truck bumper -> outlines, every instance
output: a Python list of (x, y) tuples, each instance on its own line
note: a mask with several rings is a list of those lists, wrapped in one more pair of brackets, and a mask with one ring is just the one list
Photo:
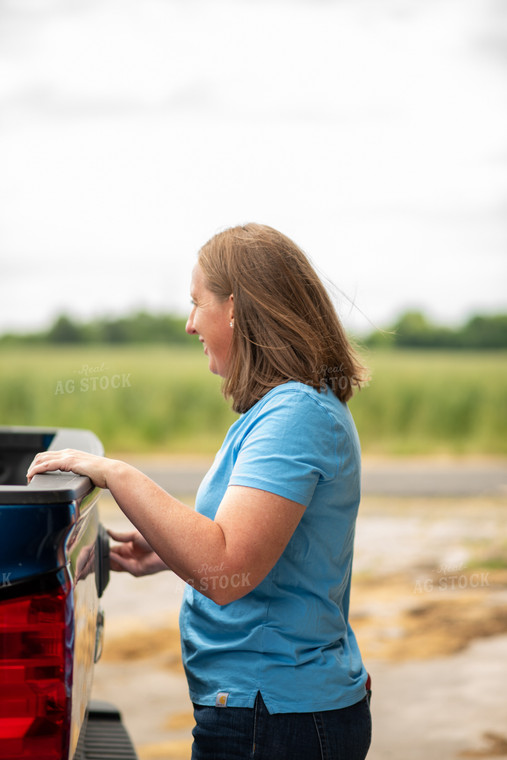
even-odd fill
[(88, 715), (85, 729), (82, 734), (73, 760), (138, 760), (133, 744), (123, 724), (120, 712), (109, 703), (92, 699), (89, 704)]

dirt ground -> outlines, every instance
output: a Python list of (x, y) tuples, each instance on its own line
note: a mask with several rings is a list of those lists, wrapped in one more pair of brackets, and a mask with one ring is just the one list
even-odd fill
[[(372, 711), (374, 730), (369, 760), (450, 760), (507, 757), (507, 698), (503, 690), (507, 679), (507, 493), (484, 497), (436, 498), (365, 497), (358, 522), (351, 606), (352, 622), (373, 681)], [(114, 573), (103, 600), (106, 616), (106, 637), (102, 660), (95, 670), (94, 697), (114, 702), (120, 709), (142, 760), (189, 760), (193, 717), (180, 658), (177, 616), (184, 584), (170, 573), (139, 579)], [(103, 498), (101, 513), (104, 524), (120, 529), (129, 525), (112, 500)]]

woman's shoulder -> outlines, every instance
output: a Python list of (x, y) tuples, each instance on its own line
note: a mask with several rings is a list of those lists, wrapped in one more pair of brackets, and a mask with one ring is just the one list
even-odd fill
[(310, 385), (297, 381), (288, 381), (269, 390), (252, 408), (253, 416), (263, 415), (277, 411), (283, 414), (291, 416), (309, 415), (316, 418), (328, 418), (335, 423), (348, 420), (349, 416), (347, 405), (336, 397), (332, 390), (326, 386), (317, 389)]
[(255, 451), (255, 457), (266, 458), (268, 450), (271, 456), (278, 456), (282, 450), (285, 463), (292, 457), (294, 462), (310, 461), (327, 471), (328, 477), (334, 477), (338, 461), (349, 452), (359, 450), (357, 435), (353, 421), (345, 403), (341, 402), (328, 388), (318, 390), (301, 382), (292, 381), (279, 385), (269, 391), (246, 413), (236, 432), (235, 447), (250, 452)]
[(298, 403), (317, 404), (333, 407), (345, 408), (347, 405), (340, 401), (337, 397), (327, 385), (323, 385), (318, 389), (311, 385), (298, 381), (287, 381), (276, 386), (268, 391), (260, 401), (264, 401), (269, 402), (275, 399), (297, 401)]

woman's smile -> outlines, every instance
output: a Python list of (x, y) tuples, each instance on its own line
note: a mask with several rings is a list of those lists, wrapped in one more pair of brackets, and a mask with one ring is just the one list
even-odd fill
[(203, 347), (204, 354), (209, 357), (209, 368), (212, 373), (225, 377), (227, 373), (232, 336), (231, 322), (233, 318), (233, 308), (232, 295), (226, 300), (221, 300), (207, 288), (203, 272), (197, 263), (192, 273), (191, 290), (192, 308), (186, 326), (186, 332), (197, 336)]

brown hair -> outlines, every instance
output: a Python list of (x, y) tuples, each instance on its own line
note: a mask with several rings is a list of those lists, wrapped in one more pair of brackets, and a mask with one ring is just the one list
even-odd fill
[(270, 389), (286, 381), (295, 380), (312, 386), (319, 391), (328, 385), (340, 400), (347, 401), (358, 386), (367, 381), (367, 375), (346, 335), (327, 292), (307, 257), (293, 241), (271, 227), (252, 223), (224, 230), (206, 243), (199, 252), (198, 261), (206, 280), (207, 288), (224, 301), (232, 294), (234, 298), (234, 326), (228, 375), (224, 378), (223, 394), (232, 398), (234, 411), (242, 413), (246, 411)]

